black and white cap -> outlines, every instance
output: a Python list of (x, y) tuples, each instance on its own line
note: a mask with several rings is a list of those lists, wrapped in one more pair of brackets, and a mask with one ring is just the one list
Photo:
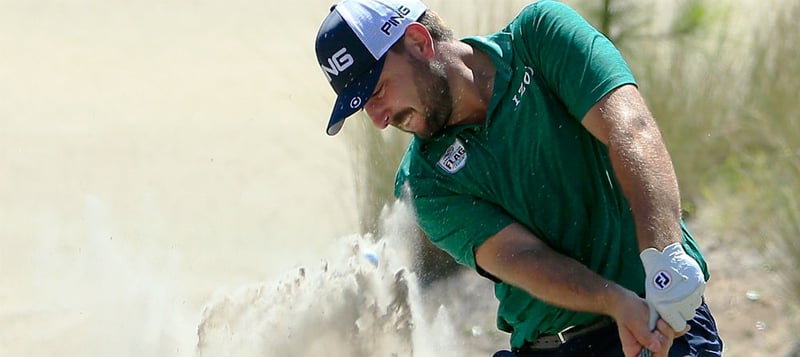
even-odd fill
[(342, 128), (345, 119), (361, 109), (373, 93), (383, 68), (386, 53), (403, 35), (408, 25), (418, 20), (426, 10), (426, 6), (418, 0), (343, 0), (333, 6), (330, 13), (323, 22), (317, 35), (316, 44), (316, 52), (319, 64), (323, 72), (338, 96), (327, 127), (327, 135), (335, 135)]

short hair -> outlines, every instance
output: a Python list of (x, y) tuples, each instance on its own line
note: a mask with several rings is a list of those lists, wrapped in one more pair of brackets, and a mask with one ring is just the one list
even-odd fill
[(448, 41), (454, 39), (453, 31), (448, 27), (444, 21), (438, 14), (431, 10), (426, 10), (418, 21), (426, 27), (435, 41)]
[[(417, 21), (425, 27), (429, 32), (434, 42), (443, 41), (449, 41), (455, 38), (452, 29), (449, 28), (441, 17), (429, 8), (420, 17)], [(391, 47), (392, 51), (403, 53), (404, 49), (402, 44), (405, 34)]]

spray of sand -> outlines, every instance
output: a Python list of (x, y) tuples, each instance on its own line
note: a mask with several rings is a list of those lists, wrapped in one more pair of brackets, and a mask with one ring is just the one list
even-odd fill
[(409, 269), (413, 248), (409, 241), (409, 229), (412, 218), (404, 204), (398, 203), (384, 211), (381, 221), (385, 224), (379, 236), (352, 236), (341, 239), (339, 255), (323, 262), (316, 268), (300, 268), (274, 281), (246, 286), (234, 291), (221, 294), (207, 305), (203, 312), (198, 328), (197, 354), (202, 356), (431, 356), (445, 350), (450, 355), (463, 355), (462, 345), (455, 333), (447, 310), (442, 306), (432, 308), (430, 303), (423, 302), (415, 274)]

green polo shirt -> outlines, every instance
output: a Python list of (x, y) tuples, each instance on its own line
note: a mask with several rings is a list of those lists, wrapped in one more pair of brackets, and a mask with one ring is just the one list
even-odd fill
[[(644, 276), (630, 208), (615, 177), (606, 147), (586, 130), (579, 122), (592, 106), (610, 91), (622, 85), (636, 83), (627, 65), (611, 42), (568, 7), (558, 2), (545, 0), (530, 5), (502, 31), (488, 36), (464, 38), (465, 42), (489, 55), (497, 69), (493, 92), (485, 125), (467, 125), (447, 128), (442, 135), (426, 140), (413, 138), (400, 165), (396, 179), (396, 195), (411, 198), (421, 227), (432, 242), (452, 255), (458, 262), (477, 270), (474, 252), (484, 241), (516, 220), (557, 251), (575, 259), (597, 273), (639, 294), (644, 295)], [(518, 347), (542, 334), (556, 333), (566, 327), (591, 321), (596, 315), (571, 311), (550, 305), (509, 284), (496, 281), (495, 294), (499, 301), (498, 328), (511, 333), (511, 347)], [(705, 262), (684, 225), (684, 247), (706, 269)]]

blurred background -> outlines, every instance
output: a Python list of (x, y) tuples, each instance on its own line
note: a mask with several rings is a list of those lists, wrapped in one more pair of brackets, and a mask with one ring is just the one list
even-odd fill
[[(394, 168), (408, 137), (393, 130), (377, 132), (363, 119), (349, 120), (341, 135), (331, 138), (323, 132), (334, 97), (315, 61), (312, 41), (332, 1), (233, 1), (0, 0), (0, 307), (0, 356), (185, 356), (201, 354), (198, 330), (208, 322), (208, 307), (245, 306), (259, 313), (265, 300), (286, 306), (282, 313), (261, 318), (292, 319), (295, 313), (314, 323), (315, 310), (291, 309), (299, 293), (280, 289), (281, 279), (304, 267), (334, 267), (353, 243), (340, 238), (358, 235), (363, 246), (386, 234)], [(798, 117), (800, 5), (792, 0), (745, 1), (566, 0), (618, 45), (630, 64), (667, 140), (680, 180), (686, 217), (708, 258), (713, 272), (707, 298), (716, 316), (729, 356), (795, 356), (797, 349), (800, 243), (800, 121)], [(450, 338), (478, 357), (505, 346), (507, 337), (492, 331), (492, 305), (465, 297), (490, 299), (490, 289), (481, 279), (452, 267), (452, 263), (424, 246), (413, 231), (396, 227), (391, 234), (407, 237), (418, 257), (406, 261), (424, 283), (416, 290), (432, 308), (441, 303), (451, 309)], [(427, 4), (442, 15), (460, 36), (494, 32), (514, 16), (527, 2), (479, 0), (454, 2), (430, 0)], [(322, 268), (302, 297), (324, 300), (335, 277)], [(223, 313), (215, 315), (228, 337), (248, 330), (269, 333)], [(263, 341), (253, 355), (276, 355), (274, 347)], [(235, 355), (236, 347), (217, 345), (218, 355)], [(235, 293), (256, 286), (257, 298)]]

